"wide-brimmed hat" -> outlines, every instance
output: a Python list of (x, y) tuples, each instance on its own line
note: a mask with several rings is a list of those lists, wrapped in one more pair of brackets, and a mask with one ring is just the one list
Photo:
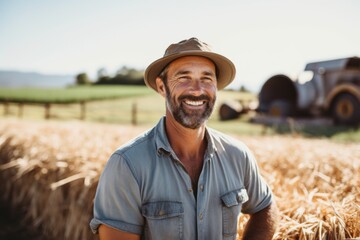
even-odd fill
[(200, 56), (205, 57), (211, 60), (216, 65), (217, 77), (217, 86), (219, 90), (224, 88), (233, 81), (236, 71), (235, 65), (227, 58), (219, 54), (215, 53), (210, 49), (209, 45), (201, 41), (196, 38), (190, 38), (190, 39), (181, 41), (178, 43), (172, 44), (167, 48), (163, 57), (151, 63), (147, 68), (145, 72), (144, 79), (147, 86), (152, 88), (157, 92), (156, 85), (156, 79), (167, 65), (173, 61), (181, 57), (190, 56)]

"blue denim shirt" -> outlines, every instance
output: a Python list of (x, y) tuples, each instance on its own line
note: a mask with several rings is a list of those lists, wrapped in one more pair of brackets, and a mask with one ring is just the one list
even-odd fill
[(194, 196), (190, 178), (182, 164), (172, 149), (166, 135), (164, 117), (154, 128), (115, 151), (108, 161), (100, 178), (94, 202), (94, 217), (89, 225), (95, 234), (99, 226), (103, 224), (124, 231), (142, 235), (142, 239), (170, 240), (168, 239), (203, 240), (236, 239), (237, 229), (237, 222), (240, 212), (251, 214), (261, 210), (271, 204), (272, 200), (271, 190), (261, 177), (254, 157), (245, 145), (234, 139), (209, 128), (205, 129), (208, 144), (204, 159), (203, 168), (198, 183), (197, 197)]

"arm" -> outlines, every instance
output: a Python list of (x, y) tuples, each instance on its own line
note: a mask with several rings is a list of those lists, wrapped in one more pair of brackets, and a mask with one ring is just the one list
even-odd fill
[(257, 239), (268, 240), (272, 239), (275, 232), (278, 224), (278, 220), (279, 216), (278, 209), (274, 201), (272, 204), (260, 211), (251, 215), (249, 220), (246, 225), (243, 236), (243, 239), (246, 240)]
[(141, 200), (138, 183), (137, 182), (126, 162), (120, 154), (113, 154), (107, 163), (100, 177), (94, 201), (94, 216), (90, 223), (90, 227), (94, 233), (98, 233), (100, 227), (102, 230), (103, 239), (112, 239), (108, 234), (118, 231), (116, 229), (127, 231), (141, 236), (143, 229), (144, 219), (141, 213)]
[(99, 228), (99, 234), (100, 240), (140, 240), (140, 235), (138, 235), (131, 233), (121, 231), (107, 226), (102, 224)]

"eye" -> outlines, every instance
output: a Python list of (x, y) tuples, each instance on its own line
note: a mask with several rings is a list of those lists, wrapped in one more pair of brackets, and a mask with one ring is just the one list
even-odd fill
[(206, 76), (202, 78), (202, 81), (205, 82), (209, 82), (209, 83), (214, 81), (214, 79), (213, 78), (209, 76)]
[(190, 77), (185, 75), (178, 77), (177, 81), (178, 80), (180, 82), (185, 82), (190, 80)]

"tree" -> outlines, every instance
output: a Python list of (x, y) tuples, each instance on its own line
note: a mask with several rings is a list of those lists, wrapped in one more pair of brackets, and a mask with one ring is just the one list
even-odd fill
[(79, 85), (87, 85), (91, 84), (91, 82), (87, 74), (85, 73), (79, 73), (76, 77), (76, 84)]
[(243, 85), (242, 84), (239, 90), (241, 92), (251, 92)]
[(106, 69), (105, 68), (101, 68), (97, 71), (97, 75), (98, 79), (99, 80), (105, 77), (109, 77), (109, 75)]
[(122, 85), (145, 85), (144, 78), (143, 80), (144, 71), (142, 70), (138, 70), (133, 68), (129, 68), (125, 66), (124, 66), (117, 70), (115, 76), (109, 76), (105, 68), (102, 68), (98, 70), (98, 78), (96, 82), (93, 84), (100, 85), (108, 85), (112, 84), (117, 85), (115, 84)]

